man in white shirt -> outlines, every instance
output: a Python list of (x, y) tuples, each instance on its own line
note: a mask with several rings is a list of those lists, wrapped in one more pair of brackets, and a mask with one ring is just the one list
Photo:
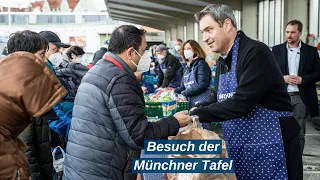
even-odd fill
[(320, 80), (320, 63), (319, 56), (318, 52), (316, 48), (305, 44), (299, 39), (302, 33), (302, 28), (303, 26), (301, 22), (297, 20), (292, 20), (287, 24), (286, 29), (286, 36), (287, 42), (273, 47), (272, 51), (284, 76), (284, 80), (287, 85), (287, 90), (289, 94), (291, 99), (291, 103), (293, 107), (293, 115), (300, 125), (301, 129), (300, 134), (300, 141), (301, 151), (303, 152), (305, 141), (305, 133), (306, 121), (309, 112), (311, 117), (318, 116), (319, 111), (318, 108), (318, 102), (316, 90), (315, 83)]

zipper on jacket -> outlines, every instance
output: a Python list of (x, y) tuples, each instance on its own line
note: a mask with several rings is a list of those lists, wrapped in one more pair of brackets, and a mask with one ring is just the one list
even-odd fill
[(16, 180), (20, 180), (20, 170), (18, 168), (16, 176)]
[(126, 161), (122, 170), (122, 175), (124, 178), (125, 175), (125, 171), (128, 164), (129, 157), (130, 151), (129, 149), (129, 152), (125, 153), (127, 154), (126, 159)]

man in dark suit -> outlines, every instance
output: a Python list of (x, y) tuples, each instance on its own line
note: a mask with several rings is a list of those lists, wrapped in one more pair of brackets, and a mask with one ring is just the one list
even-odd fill
[(312, 117), (318, 116), (319, 111), (318, 108), (318, 102), (316, 88), (315, 83), (320, 80), (320, 63), (319, 56), (318, 52), (316, 48), (305, 44), (299, 39), (302, 33), (302, 23), (297, 20), (292, 20), (287, 24), (286, 29), (286, 36), (287, 42), (273, 47), (272, 51), (275, 57), (283, 75), (285, 81), (287, 85), (287, 89), (291, 99), (291, 103), (293, 107), (293, 115), (300, 125), (301, 128), (300, 133), (300, 144), (302, 152), (303, 152), (305, 141), (305, 133), (306, 121), (308, 114)]

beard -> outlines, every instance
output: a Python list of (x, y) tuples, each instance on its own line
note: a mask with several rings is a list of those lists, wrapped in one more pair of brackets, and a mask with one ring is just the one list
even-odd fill
[(299, 40), (288, 39), (287, 38), (287, 42), (290, 44), (294, 44)]

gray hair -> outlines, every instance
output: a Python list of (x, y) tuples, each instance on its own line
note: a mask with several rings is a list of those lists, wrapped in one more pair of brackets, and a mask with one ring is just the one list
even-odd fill
[(205, 15), (210, 14), (213, 19), (218, 23), (221, 28), (226, 19), (230, 19), (232, 24), (236, 29), (237, 27), (237, 25), (235, 17), (232, 9), (230, 6), (222, 4), (213, 4), (206, 6), (204, 9), (196, 13), (194, 16), (197, 22), (199, 22)]

